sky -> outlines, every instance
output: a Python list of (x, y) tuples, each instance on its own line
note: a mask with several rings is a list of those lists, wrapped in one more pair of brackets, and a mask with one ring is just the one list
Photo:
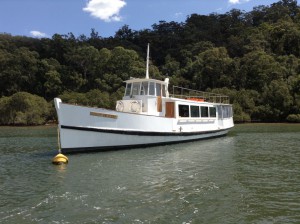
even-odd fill
[(115, 32), (123, 26), (127, 25), (133, 30), (151, 29), (153, 24), (158, 23), (163, 20), (168, 22), (173, 21), (180, 22), (184, 22), (188, 16), (194, 13), (204, 15), (212, 13), (224, 14), (234, 8), (246, 11), (251, 11), (255, 6), (264, 5), (269, 5), (280, 0), (0, 0), (0, 33), (8, 33), (12, 35), (17, 35), (41, 38), (45, 37), (50, 38), (55, 34), (65, 34), (72, 33), (77, 37), (82, 34), (89, 36), (93, 27), (102, 37), (114, 36)]

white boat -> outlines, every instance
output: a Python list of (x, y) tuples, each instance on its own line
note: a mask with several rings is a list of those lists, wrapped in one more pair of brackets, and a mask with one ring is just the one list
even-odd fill
[(138, 78), (132, 78), (126, 81), (126, 87), (123, 99), (116, 102), (116, 110), (110, 110), (106, 109), (75, 105), (64, 103), (59, 98), (55, 98), (54, 101), (58, 117), (58, 126), (61, 152), (65, 153), (93, 151), (140, 147), (169, 144), (205, 139), (223, 136), (227, 134), (230, 128), (234, 127), (233, 118), (232, 107), (227, 96), (216, 94), (191, 90), (174, 86), (172, 94), (168, 92), (169, 81), (168, 77), (163, 81), (149, 78), (149, 73), (148, 66), (149, 56), (147, 56), (147, 62), (146, 77), (142, 79)]

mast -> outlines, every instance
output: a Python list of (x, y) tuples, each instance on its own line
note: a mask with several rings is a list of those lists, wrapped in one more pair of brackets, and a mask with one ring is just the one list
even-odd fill
[(147, 50), (147, 54), (146, 67), (146, 79), (149, 79), (149, 44), (148, 42)]

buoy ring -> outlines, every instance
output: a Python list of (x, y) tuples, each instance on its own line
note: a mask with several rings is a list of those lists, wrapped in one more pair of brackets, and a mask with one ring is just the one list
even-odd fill
[(135, 113), (140, 111), (141, 107), (140, 103), (137, 101), (132, 101), (131, 104), (131, 112), (134, 112)]
[(116, 106), (116, 110), (122, 112), (123, 112), (124, 108), (124, 105), (122, 101), (118, 101)]

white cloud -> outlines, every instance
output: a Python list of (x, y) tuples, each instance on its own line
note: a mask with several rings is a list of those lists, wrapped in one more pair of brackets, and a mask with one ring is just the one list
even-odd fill
[(127, 3), (123, 0), (89, 0), (87, 3), (85, 8), (83, 8), (83, 11), (88, 12), (94, 17), (103, 20), (107, 22), (115, 21), (119, 21), (122, 19), (119, 13), (122, 7), (123, 8), (126, 4)]
[(183, 16), (183, 13), (182, 12), (178, 12), (176, 13), (175, 14), (175, 18), (178, 18)]
[(45, 33), (38, 31), (30, 31), (30, 33), (33, 37), (42, 38), (47, 36), (46, 33)]
[(240, 4), (245, 2), (249, 2), (251, 0), (229, 0), (229, 4)]

